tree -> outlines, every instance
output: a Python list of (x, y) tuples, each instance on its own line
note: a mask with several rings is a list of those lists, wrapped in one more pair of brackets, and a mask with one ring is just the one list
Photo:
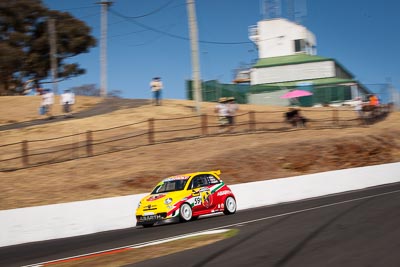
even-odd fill
[[(94, 84), (87, 84), (82, 86), (72, 87), (71, 89), (76, 95), (89, 96), (100, 96), (100, 89)], [(122, 91), (120, 90), (115, 89), (108, 92), (107, 97), (121, 98)]]
[(76, 63), (67, 63), (68, 59), (77, 55), (88, 52), (88, 50), (96, 45), (96, 39), (90, 35), (90, 28), (82, 21), (73, 17), (67, 12), (62, 12), (54, 10), (50, 10), (44, 6), (41, 0), (8, 0), (0, 2), (0, 94), (5, 95), (17, 94), (22, 92), (21, 85), (27, 80), (34, 79), (39, 82), (47, 78), (50, 73), (50, 50), (48, 28), (48, 22), (49, 18), (54, 18), (56, 26), (56, 37), (58, 72), (58, 77), (61, 80), (84, 74), (85, 70)]
[(120, 98), (121, 98), (122, 92), (123, 91), (116, 89), (114, 89), (112, 90), (107, 93), (107, 97)]
[(100, 96), (100, 89), (95, 86), (97, 85), (93, 84), (88, 84), (84, 85), (71, 88), (71, 92), (72, 90), (76, 95), (89, 96)]

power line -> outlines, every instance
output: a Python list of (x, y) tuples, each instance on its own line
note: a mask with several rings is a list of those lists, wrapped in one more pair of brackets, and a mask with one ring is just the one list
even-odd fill
[(79, 17), (77, 15), (77, 18), (82, 20), (83, 19), (91, 17), (98, 16), (99, 15), (98, 12), (89, 14)]
[(63, 11), (78, 10), (91, 8), (95, 8), (98, 6), (93, 5), (93, 6), (78, 7), (74, 8), (62, 9), (59, 11)]
[[(153, 43), (158, 40), (164, 37), (163, 35), (157, 35), (156, 37), (141, 43), (137, 44), (128, 45), (128, 46), (135, 47), (147, 45)], [(116, 37), (126, 36), (130, 34), (131, 34), (144, 32), (149, 31), (144, 29), (144, 30), (133, 32), (128, 33), (124, 34), (115, 35), (109, 38)], [(168, 25), (168, 30), (169, 30), (175, 26), (174, 24), (169, 26)]]
[(128, 45), (128, 46), (133, 47), (137, 47), (147, 45), (153, 43), (158, 40), (162, 38), (164, 36), (158, 36), (154, 38), (145, 42), (144, 42), (137, 44)]
[[(122, 18), (126, 21), (136, 24), (136, 25), (149, 31), (152, 31), (173, 38), (188, 41), (191, 39), (185, 36), (182, 36), (159, 30), (158, 29), (139, 22), (134, 20), (136, 19), (145, 17), (150, 16), (157, 13), (171, 5), (175, 0), (171, 0), (163, 5), (145, 14), (136, 16), (127, 16), (120, 13), (110, 8), (107, 10), (111, 13), (117, 16)], [(252, 43), (251, 41), (235, 42), (227, 42), (215, 41), (199, 40), (199, 43), (209, 44), (224, 45), (237, 45), (248, 44)], [(63, 9), (59, 11), (64, 11), (77, 10), (94, 8), (97, 6), (87, 6)], [(81, 19), (97, 15), (97, 14), (90, 14), (79, 18)], [(186, 4), (184, 4), (174, 5), (173, 7), (182, 6)], [(111, 37), (116, 37), (115, 35)], [(126, 35), (133, 33), (132, 32)], [(122, 35), (117, 36), (123, 36)]]
[(136, 16), (130, 16), (126, 18), (134, 19), (146, 17), (157, 13), (162, 10), (168, 6), (173, 2), (177, 0), (171, 0), (164, 5), (148, 13), (142, 15)]
[[(187, 37), (178, 35), (167, 32), (162, 31), (137, 21), (128, 16), (126, 16), (110, 8), (109, 11), (113, 14), (119, 17), (126, 19), (126, 20), (135, 24), (138, 26), (148, 30), (174, 38), (183, 40), (187, 41), (191, 40)], [(211, 41), (199, 40), (199, 43), (209, 44), (226, 45), (237, 45), (248, 44), (252, 43), (251, 41), (235, 42), (229, 42)]]
[(112, 38), (125, 36), (138, 33), (146, 32), (148, 30), (137, 30), (139, 31), (134, 31), (126, 33), (113, 35), (109, 37), (111, 39)]

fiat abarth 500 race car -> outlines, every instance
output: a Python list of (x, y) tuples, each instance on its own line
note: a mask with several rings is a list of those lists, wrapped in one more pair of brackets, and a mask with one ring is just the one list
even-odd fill
[(145, 228), (161, 222), (184, 222), (197, 219), (200, 215), (204, 215), (218, 212), (222, 212), (227, 215), (232, 214), (236, 212), (236, 199), (230, 188), (219, 178), (221, 172), (217, 170), (218, 171), (198, 172), (169, 177), (159, 182), (150, 194), (140, 200), (136, 213), (137, 226), (141, 225)]

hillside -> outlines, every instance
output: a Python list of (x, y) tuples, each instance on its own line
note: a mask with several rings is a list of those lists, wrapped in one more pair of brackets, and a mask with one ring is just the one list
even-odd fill
[[(157, 181), (167, 176), (201, 170), (221, 169), (223, 181), (231, 184), (293, 176), (338, 169), (371, 165), (400, 161), (400, 112), (393, 112), (384, 120), (370, 126), (326, 129), (303, 129), (281, 132), (257, 132), (249, 134), (240, 133), (220, 135), (190, 140), (152, 145), (124, 151), (10, 172), (0, 172), (0, 209), (9, 209), (14, 208), (141, 193), (149, 191)], [(62, 135), (117, 126), (152, 118), (172, 118), (195, 115), (192, 101), (178, 100), (166, 100), (163, 106), (157, 107), (146, 104), (136, 108), (125, 107), (107, 114), (79, 119), (68, 119), (21, 129), (1, 131), (2, 144), (42, 138), (50, 138)], [(0, 97), (2, 119), (1, 124), (13, 123), (37, 118), (37, 104), (39, 100), (32, 97)], [(273, 107), (240, 105), (240, 111), (256, 110), (261, 111), (277, 111), (280, 119), (285, 109), (281, 107)], [(78, 98), (76, 110), (93, 107), (100, 99)], [(204, 103), (203, 112), (213, 114), (214, 103)]]

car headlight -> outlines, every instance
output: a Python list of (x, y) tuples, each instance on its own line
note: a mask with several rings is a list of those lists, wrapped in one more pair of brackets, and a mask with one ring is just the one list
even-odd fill
[(137, 208), (140, 208), (141, 204), (141, 200), (138, 204)]
[(164, 200), (164, 204), (168, 205), (172, 203), (172, 198), (168, 198)]

